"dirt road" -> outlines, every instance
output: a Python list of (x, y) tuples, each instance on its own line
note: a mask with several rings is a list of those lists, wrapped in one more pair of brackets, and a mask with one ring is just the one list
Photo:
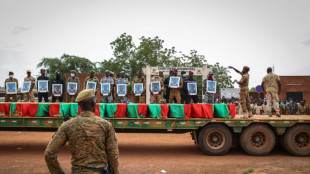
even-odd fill
[[(269, 156), (257, 157), (249, 156), (238, 148), (231, 149), (227, 155), (223, 156), (206, 156), (192, 141), (189, 133), (185, 134), (131, 134), (119, 133), (117, 135), (119, 140), (120, 158), (120, 165), (119, 169), (121, 173), (147, 173), (156, 174), (165, 173), (169, 174), (190, 173), (213, 173), (217, 174), (228, 173), (240, 173), (245, 172), (249, 169), (254, 169), (254, 173), (264, 173), (268, 174), (275, 173), (294, 173), (292, 174), (310, 173), (310, 157), (298, 157), (292, 156), (278, 147)], [(53, 134), (52, 132), (34, 132), (0, 131), (0, 174), (15, 173), (23, 174), (38, 173), (49, 173), (43, 157), (44, 151)], [(59, 154), (58, 158), (62, 167), (66, 173), (70, 173), (70, 160), (71, 156), (67, 145)]]

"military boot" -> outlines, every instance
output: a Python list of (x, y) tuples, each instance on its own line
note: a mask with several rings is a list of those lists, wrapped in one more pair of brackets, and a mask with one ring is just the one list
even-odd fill
[(249, 118), (253, 117), (253, 115), (251, 111), (248, 112), (248, 116)]
[(280, 113), (278, 111), (276, 114), (277, 117), (281, 117)]
[(248, 119), (248, 116), (246, 112), (243, 112), (241, 117), (239, 118)]
[(272, 112), (269, 111), (268, 113), (269, 117), (272, 117)]

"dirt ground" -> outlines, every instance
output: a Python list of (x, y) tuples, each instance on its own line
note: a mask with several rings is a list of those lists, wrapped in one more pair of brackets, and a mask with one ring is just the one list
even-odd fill
[[(118, 133), (119, 146), (120, 152), (120, 164), (119, 169), (120, 173), (140, 173), (144, 174), (147, 173), (156, 174), (165, 173), (169, 174), (196, 173), (212, 173), (217, 174), (228, 173), (242, 173), (247, 171), (253, 169), (255, 174), (262, 173), (270, 174), (275, 173), (288, 173), (293, 174), (310, 173), (310, 157), (296, 157), (289, 154), (285, 151), (278, 147), (268, 156), (257, 157), (249, 156), (237, 147), (230, 150), (226, 156), (206, 156), (192, 141), (189, 133), (183, 134), (132, 134)], [(0, 131), (0, 174), (19, 173), (19, 174), (44, 173), (49, 173), (43, 157), (44, 151), (53, 134), (52, 132), (29, 132), (7, 131)], [(59, 154), (58, 157), (62, 167), (66, 173), (70, 173), (70, 160), (71, 156), (69, 151), (68, 144)]]

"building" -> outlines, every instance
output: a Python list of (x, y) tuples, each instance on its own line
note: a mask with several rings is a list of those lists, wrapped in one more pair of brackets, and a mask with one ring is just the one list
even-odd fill
[(283, 101), (284, 99), (288, 99), (292, 98), (294, 100), (299, 101), (304, 99), (308, 101), (309, 104), (310, 100), (310, 76), (280, 76), (281, 84), (281, 92), (279, 96), (280, 100)]

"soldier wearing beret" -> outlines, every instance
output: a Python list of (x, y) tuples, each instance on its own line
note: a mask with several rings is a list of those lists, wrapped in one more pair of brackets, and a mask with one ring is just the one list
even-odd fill
[(94, 115), (96, 103), (96, 99), (94, 91), (91, 89), (87, 89), (80, 92), (77, 97), (76, 100), (80, 107), (82, 112), (78, 117), (68, 120), (61, 125), (46, 148), (44, 156), (50, 173), (54, 174), (64, 173), (57, 159), (57, 154), (66, 143), (68, 140), (70, 149), (72, 156), (71, 162), (72, 166), (72, 173), (104, 173), (108, 164), (111, 173), (118, 174), (118, 161), (119, 153), (117, 140), (114, 128), (113, 128), (111, 123), (101, 118)]
[(28, 82), (30, 81), (31, 83), (29, 92), (25, 93), (24, 94), (24, 101), (27, 102), (35, 102), (33, 91), (32, 91), (34, 87), (36, 79), (32, 76), (31, 77), (31, 72), (32, 71), (28, 70), (25, 72), (27, 73), (27, 77), (24, 78), (24, 82)]
[[(13, 102), (17, 102), (18, 101), (17, 97), (18, 81), (15, 77), (14, 79), (14, 72), (10, 71), (9, 74), (9, 78), (5, 80), (5, 90), (10, 93), (8, 94), (7, 92), (5, 95), (5, 102), (9, 102), (9, 101), (12, 96)], [(12, 84), (6, 84), (9, 82), (15, 82), (16, 84), (15, 89)]]
[[(249, 86), (249, 75), (248, 73), (250, 69), (248, 66), (244, 66), (242, 72), (241, 72), (235, 68), (231, 66), (228, 67), (234, 70), (242, 76), (243, 77), (239, 80), (241, 81), (234, 80), (234, 82), (238, 83), (240, 88), (240, 95), (239, 99), (243, 112), (243, 117), (241, 118), (248, 118), (253, 116), (252, 111), (250, 104), (249, 89), (248, 84)], [(248, 111), (248, 115), (247, 116), (246, 111)]]
[[(71, 85), (72, 87), (68, 86), (67, 98), (67, 102), (73, 102), (76, 98), (80, 88), (80, 80), (77, 76), (76, 78), (76, 72), (75, 70), (71, 70), (70, 72), (70, 76), (72, 76), (67, 79), (67, 83), (69, 85), (68, 83), (76, 83), (77, 85), (75, 93), (74, 92), (73, 96), (71, 92), (75, 91), (74, 90), (70, 88), (74, 88), (73, 87), (73, 85)], [(73, 90), (71, 91), (69, 92), (69, 90)], [(69, 94), (70, 92), (71, 94)]]
[[(42, 97), (43, 97), (45, 102), (48, 102), (48, 92), (38, 92), (38, 101), (41, 102), (42, 102)], [(40, 72), (41, 70), (41, 77), (40, 75), (37, 79), (38, 81), (41, 80), (48, 80), (50, 79), (46, 76), (45, 75), (45, 69), (41, 69)], [(38, 83), (37, 86), (38, 90), (40, 88)], [(46, 88), (48, 89), (48, 85)]]
[(82, 89), (88, 89), (87, 84), (87, 82), (95, 82), (96, 84), (95, 94), (98, 90), (99, 88), (99, 81), (97, 77), (95, 76), (93, 75), (95, 75), (95, 71), (92, 70), (90, 73), (90, 76), (86, 77), (84, 81), (84, 88)]

